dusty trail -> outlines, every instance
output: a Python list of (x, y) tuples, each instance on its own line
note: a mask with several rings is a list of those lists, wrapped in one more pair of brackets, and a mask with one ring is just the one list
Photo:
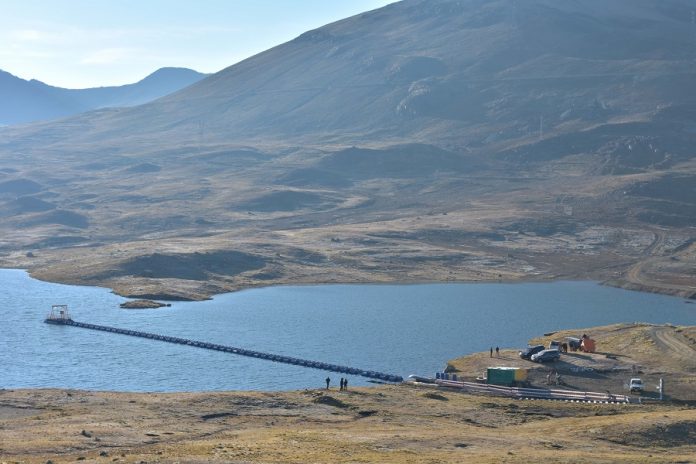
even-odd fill
[(696, 245), (692, 243), (677, 251), (670, 255), (656, 255), (662, 249), (665, 243), (665, 234), (661, 232), (655, 232), (655, 237), (652, 243), (644, 250), (643, 255), (645, 258), (633, 265), (626, 273), (624, 278), (627, 282), (636, 286), (639, 288), (671, 294), (681, 295), (687, 297), (696, 293), (696, 280), (692, 286), (672, 283), (656, 279), (653, 275), (666, 276), (663, 269), (668, 260), (688, 262), (696, 251)]
[(681, 369), (689, 371), (696, 371), (696, 346), (680, 334), (676, 332), (676, 329), (672, 327), (653, 327), (650, 331), (650, 335), (660, 349), (669, 352), (667, 358), (675, 361), (678, 360)]

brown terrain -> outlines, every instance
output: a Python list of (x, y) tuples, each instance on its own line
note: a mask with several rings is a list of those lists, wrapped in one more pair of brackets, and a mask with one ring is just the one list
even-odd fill
[[(579, 2), (572, 0), (406, 0), (316, 29), (208, 77), (179, 92), (131, 109), (103, 109), (56, 121), (0, 128), (0, 266), (28, 269), (37, 279), (108, 287), (122, 295), (148, 300), (196, 300), (247, 287), (283, 284), (351, 282), (497, 281), (591, 279), (622, 287), (696, 298), (696, 110), (693, 6), (687, 1), (612, 0)], [(432, 462), (693, 462), (696, 455), (695, 328), (638, 324), (559, 332), (538, 341), (586, 332), (598, 342), (597, 354), (570, 353), (555, 364), (568, 389), (622, 392), (630, 376), (639, 375), (648, 387), (643, 404), (618, 405), (515, 400), (405, 384), (338, 391), (186, 393), (125, 393), (52, 390), (0, 390), (0, 462)], [(451, 361), (448, 367), (473, 380), (492, 362), (487, 352)], [(495, 364), (532, 366), (505, 348)], [(543, 387), (549, 366), (533, 366), (530, 382)], [(657, 379), (665, 378), (667, 401), (654, 400)]]
[(543, 344), (547, 347), (551, 340), (564, 341), (565, 337), (579, 337), (585, 334), (598, 341), (596, 353), (569, 352), (562, 355), (561, 360), (553, 363), (537, 364), (520, 358), (517, 350), (503, 350), (491, 360), (489, 353), (480, 353), (449, 361), (447, 371), (457, 373), (465, 380), (471, 381), (485, 374), (486, 368), (492, 365), (528, 368), (531, 387), (548, 388), (547, 374), (556, 370), (561, 376), (561, 387), (578, 391), (611, 392), (615, 394), (628, 394), (627, 385), (630, 378), (635, 377), (641, 378), (645, 384), (645, 392), (640, 396), (644, 399), (655, 399), (660, 397), (656, 387), (663, 378), (665, 399), (669, 401), (696, 404), (696, 327), (646, 324), (636, 323), (632, 324), (618, 324), (601, 327), (558, 332), (530, 340), (530, 345)]
[[(507, 179), (493, 169), (477, 173), (477, 177), (453, 177), (445, 173), (425, 185), (405, 187), (400, 179), (373, 180), (347, 190), (324, 190), (312, 193), (321, 201), (331, 198), (332, 204), (306, 205), (304, 196), (289, 211), (259, 210), (262, 206), (226, 210), (225, 198), (254, 194), (256, 188), (245, 184), (222, 190), (227, 175), (211, 177), (206, 181), (212, 191), (224, 192), (220, 199), (153, 202), (153, 192), (135, 212), (114, 193), (89, 199), (89, 224), (79, 229), (48, 224), (17, 228), (5, 221), (0, 266), (28, 268), (36, 278), (59, 282), (106, 286), (125, 296), (160, 299), (202, 299), (218, 293), (254, 286), (295, 283), (540, 280), (561, 279), (592, 279), (627, 288), (672, 294), (690, 298), (696, 294), (696, 244), (693, 227), (659, 226), (628, 218), (621, 210), (641, 209), (639, 197), (617, 196), (616, 191), (635, 185), (633, 175), (626, 179), (587, 178), (561, 164), (547, 166), (545, 178), (528, 180), (524, 172)], [(171, 226), (142, 234), (136, 233), (139, 222), (166, 223), (170, 214), (179, 217)], [(163, 189), (170, 184), (182, 189), (181, 178), (158, 174)], [(125, 189), (139, 190), (140, 176), (118, 180)], [(106, 180), (85, 180), (95, 192), (104, 188)], [(277, 192), (271, 194), (282, 197), (295, 190)], [(58, 209), (47, 214), (63, 214)]]
[(135, 108), (103, 109), (60, 120), (0, 129), (0, 266), (26, 268), (39, 279), (110, 287), (120, 295), (154, 299), (205, 299), (217, 293), (255, 286), (294, 283), (593, 279), (623, 287), (690, 297), (696, 295), (696, 153), (694, 149), (696, 52), (692, 11), (684, 1), (610, 0), (606, 2), (475, 0), (408, 0), (324, 26), (228, 68), (174, 94)]
[[(0, 461), (33, 463), (60, 462), (227, 462), (231, 463), (312, 462), (461, 462), (656, 463), (692, 462), (696, 452), (696, 388), (696, 327), (617, 325), (555, 333), (553, 337), (586, 332), (597, 340), (598, 353), (591, 355), (569, 354), (556, 363), (570, 387), (611, 388), (614, 393), (626, 393), (621, 383), (633, 375), (629, 366), (636, 364), (649, 389), (659, 375), (665, 377), (667, 401), (650, 400), (648, 391), (642, 404), (587, 404), (468, 395), (451, 389), (420, 387), (408, 384), (351, 389), (347, 391), (316, 389), (295, 392), (153, 393), (119, 393), (64, 390), (0, 390)], [(449, 362), (467, 376), (489, 365), (533, 364), (519, 360), (513, 350), (505, 350), (492, 363), (487, 352)]]

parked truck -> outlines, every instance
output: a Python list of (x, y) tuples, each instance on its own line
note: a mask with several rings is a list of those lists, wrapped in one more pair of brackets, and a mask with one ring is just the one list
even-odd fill
[(565, 339), (570, 351), (577, 351), (581, 348), (582, 340), (581, 338), (573, 337), (565, 337)]
[(629, 388), (630, 392), (635, 392), (639, 393), (643, 392), (644, 388), (643, 384), (642, 379), (638, 378), (631, 378), (629, 384)]

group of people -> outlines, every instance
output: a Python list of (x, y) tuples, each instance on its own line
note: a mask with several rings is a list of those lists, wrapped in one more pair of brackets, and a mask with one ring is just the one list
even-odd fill
[[(347, 390), (348, 386), (348, 379), (342, 377), (340, 380), (340, 390), (342, 391)], [(326, 389), (328, 390), (329, 389), (331, 380), (328, 376), (325, 380), (326, 384)]]
[[(499, 348), (497, 345), (495, 348), (496, 357), (499, 357)], [(491, 347), (490, 350), (490, 356), (492, 359), (493, 355), (493, 347)]]

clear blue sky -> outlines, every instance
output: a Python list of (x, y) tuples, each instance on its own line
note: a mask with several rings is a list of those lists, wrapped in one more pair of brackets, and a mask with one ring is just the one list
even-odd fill
[(247, 57), (294, 38), (303, 32), (346, 17), (386, 5), (394, 0), (168, 0), (0, 0), (0, 69), (26, 79), (37, 79), (53, 85), (71, 88), (126, 84), (139, 80), (160, 67), (169, 66), (189, 67), (202, 72), (216, 72)]

